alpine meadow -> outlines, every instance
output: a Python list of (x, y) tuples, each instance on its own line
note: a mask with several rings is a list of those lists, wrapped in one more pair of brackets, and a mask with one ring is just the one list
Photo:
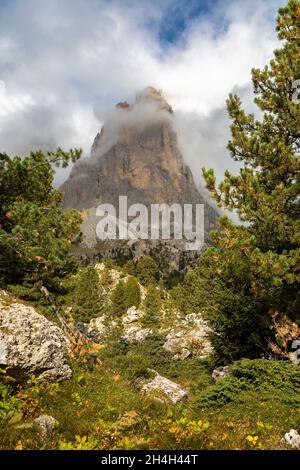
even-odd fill
[[(191, 1), (79, 0), (75, 2), (36, 0), (0, 2), (0, 86), (0, 171), (0, 450), (79, 450), (110, 451), (107, 462), (129, 466), (131, 459), (113, 451), (179, 451), (287, 451), (300, 450), (300, 4), (298, 0)], [(126, 203), (126, 221), (118, 208), (121, 196)]]

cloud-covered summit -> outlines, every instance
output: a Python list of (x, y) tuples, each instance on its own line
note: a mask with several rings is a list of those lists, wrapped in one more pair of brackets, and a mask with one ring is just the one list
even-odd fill
[[(35, 148), (51, 149), (58, 145), (65, 147), (82, 147), (88, 154), (94, 137), (99, 130), (109, 109), (118, 101), (132, 100), (137, 91), (150, 84), (166, 93), (167, 100), (180, 117), (179, 130), (190, 129), (188, 159), (194, 171), (204, 163), (222, 166), (229, 161), (225, 150), (227, 137), (224, 127), (227, 123), (223, 104), (229, 92), (235, 88), (250, 90), (250, 71), (253, 66), (263, 66), (270, 58), (277, 42), (274, 26), (277, 8), (283, 4), (284, 0), (218, 0), (214, 1), (128, 0), (25, 0), (0, 1), (0, 150), (13, 154), (23, 154)], [(243, 91), (249, 103), (249, 92)], [(192, 127), (196, 135), (190, 133)]]

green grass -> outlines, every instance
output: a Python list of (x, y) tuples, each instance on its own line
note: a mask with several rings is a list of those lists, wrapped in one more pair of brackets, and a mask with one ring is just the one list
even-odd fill
[[(27, 390), (20, 391), (19, 398), (23, 403), (22, 411), (23, 417), (16, 423), (12, 422), (5, 425), (0, 432), (0, 449), (14, 448), (37, 449), (42, 447), (31, 428), (17, 428), (42, 413), (54, 416), (59, 422), (59, 428), (44, 447), (50, 449), (60, 448), (139, 449), (269, 449), (285, 448), (280, 439), (291, 428), (300, 429), (300, 412), (298, 384), (299, 370), (290, 364), (276, 361), (248, 360), (236, 363), (233, 368), (233, 377), (224, 379), (215, 384), (211, 378), (211, 365), (204, 360), (192, 359), (181, 362), (162, 355), (158, 337), (149, 340), (139, 347), (127, 347), (121, 342), (114, 343), (97, 353), (98, 361), (93, 357), (73, 361), (74, 374), (72, 379), (61, 384), (45, 385), (34, 384)], [(183, 404), (167, 405), (140, 394), (136, 385), (137, 379), (147, 376), (149, 367), (185, 386), (190, 386), (190, 400)], [(157, 349), (153, 355), (150, 349), (156, 345)], [(234, 381), (237, 387), (232, 387)]]

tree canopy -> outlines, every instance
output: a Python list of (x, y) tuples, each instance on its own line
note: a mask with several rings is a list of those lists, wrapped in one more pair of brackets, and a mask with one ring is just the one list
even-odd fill
[(22, 284), (28, 286), (42, 284), (50, 288), (55, 287), (59, 279), (72, 270), (75, 262), (67, 256), (70, 249), (70, 244), (78, 238), (81, 219), (80, 213), (74, 210), (63, 211), (61, 204), (63, 196), (61, 192), (53, 188), (54, 167), (59, 166), (66, 167), (70, 161), (74, 162), (80, 158), (82, 150), (72, 150), (66, 152), (59, 148), (56, 152), (45, 153), (41, 151), (33, 152), (24, 157), (10, 157), (5, 154), (0, 154), (0, 283), (5, 284)]

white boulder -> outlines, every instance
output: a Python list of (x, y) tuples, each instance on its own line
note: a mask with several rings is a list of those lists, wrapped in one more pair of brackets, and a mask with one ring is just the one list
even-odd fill
[(289, 432), (284, 435), (284, 438), (286, 442), (287, 443), (292, 447), (300, 450), (300, 435), (297, 430), (293, 429), (292, 428)]
[(150, 381), (144, 384), (141, 389), (141, 392), (151, 396), (157, 400), (161, 402), (168, 402), (174, 404), (180, 401), (187, 399), (188, 391), (176, 383), (162, 376), (155, 372), (155, 377)]
[(18, 302), (10, 297), (2, 291), (0, 291), (0, 368), (7, 370), (8, 373), (15, 377), (17, 381), (28, 381), (31, 375), (35, 375), (39, 380), (52, 381), (57, 381), (68, 379), (72, 376), (72, 371), (67, 361), (66, 352), (68, 348), (68, 342), (62, 330), (55, 324), (36, 312), (34, 308)]

